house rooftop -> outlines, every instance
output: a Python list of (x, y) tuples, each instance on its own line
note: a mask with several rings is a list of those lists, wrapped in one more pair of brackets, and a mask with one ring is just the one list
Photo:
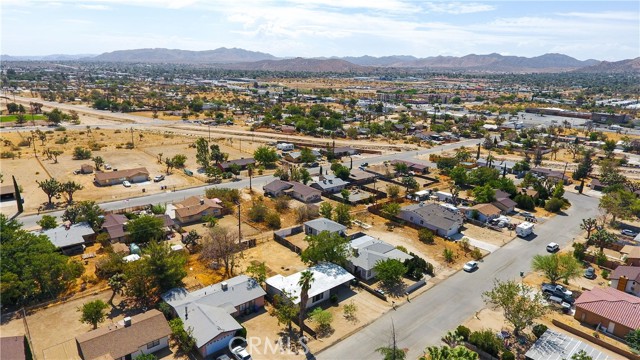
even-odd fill
[(25, 336), (6, 336), (4, 337), (0, 337), (0, 360), (19, 360), (26, 359), (25, 352)]
[(194, 196), (192, 196), (180, 202), (174, 204), (175, 208), (175, 212), (178, 216), (183, 217), (187, 217), (195, 215), (201, 213), (201, 212), (211, 208), (217, 208), (222, 209), (222, 206), (212, 199), (205, 198), (201, 198)]
[(634, 329), (640, 328), (640, 298), (610, 287), (602, 288), (595, 287), (592, 290), (582, 293), (575, 302), (575, 306), (605, 318), (616, 322), (624, 326)]
[(63, 248), (84, 243), (84, 236), (92, 235), (94, 232), (91, 226), (86, 221), (68, 226), (64, 224), (52, 229), (42, 231), (41, 234), (47, 236), (53, 245), (57, 248)]
[(535, 360), (558, 360), (571, 359), (573, 355), (583, 350), (594, 360), (607, 360), (611, 358), (608, 355), (597, 350), (581, 341), (567, 335), (549, 330), (547, 330), (532, 346), (525, 355), (526, 359)]
[(306, 221), (304, 225), (314, 229), (318, 232), (327, 231), (331, 233), (343, 231), (346, 231), (347, 227), (332, 220), (325, 218), (317, 218), (317, 219)]
[(618, 266), (612, 273), (609, 277), (610, 280), (616, 280), (622, 278), (620, 277), (625, 277), (630, 280), (636, 281), (636, 282), (640, 283), (640, 267), (636, 266)]
[(345, 186), (349, 183), (334, 175), (322, 175), (314, 179), (314, 183), (323, 190), (330, 189), (341, 186)]
[[(307, 269), (313, 273), (313, 281), (308, 293), (310, 299), (311, 298), (352, 280), (355, 277), (342, 267), (332, 263), (321, 263)], [(288, 294), (295, 299), (293, 303), (298, 304), (300, 300), (301, 287), (298, 284), (303, 272), (299, 272), (285, 277), (279, 274), (269, 278), (266, 281), (267, 284), (279, 290)]]
[(123, 321), (118, 323), (114, 323), (80, 335), (76, 339), (83, 359), (87, 360), (97, 359), (109, 354), (112, 358), (117, 359), (138, 351), (139, 347), (147, 344), (152, 341), (160, 339), (171, 334), (171, 330), (164, 316), (160, 311), (153, 309), (141, 314), (131, 317), (131, 325), (125, 326)]
[(435, 203), (429, 204), (413, 204), (402, 208), (402, 211), (410, 211), (420, 216), (428, 223), (440, 229), (448, 229), (457, 224), (461, 224), (463, 221), (463, 216), (457, 212)]
[(143, 167), (138, 168), (127, 169), (115, 171), (101, 172), (96, 172), (94, 176), (96, 181), (103, 181), (120, 179), (125, 178), (129, 178), (135, 176), (141, 175), (145, 175), (149, 176), (149, 171)]
[(349, 245), (354, 250), (348, 259), (353, 265), (368, 270), (373, 269), (377, 262), (389, 259), (395, 259), (401, 262), (412, 258), (413, 257), (398, 249), (392, 245), (368, 235), (365, 235), (360, 237), (352, 239)]

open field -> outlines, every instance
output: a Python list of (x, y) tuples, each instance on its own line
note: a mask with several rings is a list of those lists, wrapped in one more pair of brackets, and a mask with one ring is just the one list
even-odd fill
[[(44, 120), (47, 118), (43, 115), (39, 114), (35, 115), (25, 114), (25, 118), (27, 122), (33, 121)], [(0, 115), (0, 121), (1, 123), (8, 122), (16, 122), (17, 118), (17, 115)]]

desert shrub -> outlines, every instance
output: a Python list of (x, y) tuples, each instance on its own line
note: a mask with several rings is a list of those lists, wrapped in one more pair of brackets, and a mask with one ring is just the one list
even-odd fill
[(516, 359), (514, 354), (510, 351), (506, 350), (508, 351), (504, 351), (501, 356), (501, 360), (514, 360)]
[(274, 199), (274, 203), (275, 208), (278, 212), (282, 212), (288, 209), (289, 209), (289, 198), (286, 196), (280, 196)]
[(479, 260), (482, 259), (483, 256), (481, 250), (477, 247), (473, 249), (470, 254), (475, 260)]
[(418, 237), (420, 241), (426, 244), (433, 244), (435, 240), (433, 232), (428, 229), (421, 229), (418, 234)]
[(260, 201), (260, 202), (255, 203), (253, 207), (251, 207), (248, 213), (250, 220), (256, 222), (263, 222), (268, 213), (268, 209), (264, 203)]
[(469, 342), (477, 347), (482, 350), (495, 357), (497, 357), (503, 347), (502, 341), (496, 336), (492, 330), (487, 329), (480, 331), (472, 332), (469, 337)]
[(557, 212), (561, 210), (565, 202), (561, 199), (555, 198), (551, 198), (553, 199), (548, 200), (545, 205), (544, 207), (546, 211), (553, 212)]
[(59, 126), (54, 129), (55, 131), (64, 132), (66, 131), (66, 128), (62, 126)]
[(281, 227), (281, 221), (279, 213), (275, 212), (268, 212), (270, 213), (266, 214), (265, 219), (264, 219), (268, 227), (272, 229), (280, 229)]
[(5, 159), (14, 159), (16, 156), (14, 152), (10, 151), (5, 151), (1, 153), (0, 154), (0, 158)]
[(22, 147), (26, 147), (30, 146), (31, 142), (29, 140), (23, 139), (25, 140), (21, 140), (18, 144), (18, 146)]
[(75, 147), (73, 154), (73, 159), (76, 160), (81, 160), (90, 159), (92, 154), (91, 155), (91, 150), (80, 147)]
[(330, 302), (334, 304), (337, 304), (338, 302), (338, 298), (336, 294), (332, 294), (330, 297)]
[(608, 278), (610, 274), (609, 270), (605, 269), (603, 269), (601, 273), (602, 278), (604, 279), (608, 279)]
[(461, 337), (462, 337), (464, 341), (468, 341), (471, 333), (471, 330), (468, 328), (462, 325), (459, 325), (456, 329), (456, 334)]
[(544, 332), (546, 332), (548, 328), (546, 325), (542, 324), (537, 324), (533, 326), (532, 331), (536, 338), (540, 338)]

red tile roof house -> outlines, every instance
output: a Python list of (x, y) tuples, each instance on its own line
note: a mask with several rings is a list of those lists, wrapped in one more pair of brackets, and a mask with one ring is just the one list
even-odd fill
[(609, 278), (610, 282), (610, 287), (614, 288), (618, 290), (626, 292), (634, 295), (640, 297), (640, 267), (636, 266), (618, 266), (612, 273)]
[(181, 202), (175, 203), (175, 219), (182, 224), (200, 221), (205, 216), (221, 216), (222, 214), (223, 206), (213, 199), (203, 198), (192, 196)]
[(104, 186), (109, 186), (114, 185), (121, 184), (125, 181), (128, 181), (132, 183), (148, 181), (150, 173), (146, 168), (142, 167), (138, 168), (122, 170), (105, 172), (96, 172), (94, 176), (94, 181), (97, 185)]
[(640, 298), (631, 295), (610, 287), (605, 288), (595, 288), (585, 292), (576, 300), (575, 305), (576, 308), (574, 318), (584, 323), (594, 326), (598, 326), (603, 330), (620, 338), (625, 338), (630, 332), (640, 328)]
[(118, 323), (102, 327), (76, 337), (79, 356), (84, 360), (101, 359), (133, 359), (142, 354), (153, 353), (168, 347), (168, 340), (171, 330), (164, 316), (160, 311), (154, 309), (126, 319)]

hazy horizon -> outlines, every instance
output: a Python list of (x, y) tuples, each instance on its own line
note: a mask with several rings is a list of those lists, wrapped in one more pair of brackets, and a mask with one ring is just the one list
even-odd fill
[(614, 61), (640, 57), (640, 2), (555, 1), (440, 1), (424, 2), (405, 0), (370, 1), (362, 0), (248, 0), (240, 2), (231, 0), (206, 1), (194, 0), (96, 0), (72, 1), (3, 0), (1, 6), (1, 38), (0, 53), (13, 56), (33, 56), (91, 54), (98, 55), (110, 51), (149, 48), (161, 48), (200, 51), (227, 47), (268, 53), (280, 58), (299, 57), (325, 57), (410, 55), (415, 57), (480, 55), (495, 54), (534, 57), (549, 53), (560, 53), (582, 60), (592, 59)]

